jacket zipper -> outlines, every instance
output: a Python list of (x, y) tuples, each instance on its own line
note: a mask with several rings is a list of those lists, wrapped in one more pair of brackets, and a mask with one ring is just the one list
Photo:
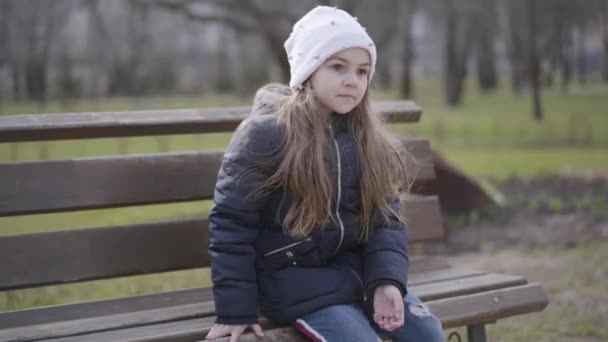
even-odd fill
[[(336, 149), (337, 165), (337, 175), (338, 181), (337, 192), (336, 215), (339, 223), (340, 229), (340, 239), (338, 244), (333, 254), (334, 255), (338, 252), (343, 242), (344, 236), (344, 226), (340, 216), (339, 210), (341, 199), (341, 157), (339, 148), (339, 144), (333, 135), (333, 129), (330, 123), (330, 129), (332, 134), (332, 138)], [(367, 301), (367, 297), (364, 284), (362, 280), (355, 270), (351, 269), (351, 270), (358, 280), (362, 288), (363, 296), (363, 301), (366, 302)]]
[(307, 241), (311, 241), (313, 237), (309, 237), (305, 239), (279, 248), (277, 249), (272, 250), (264, 254), (263, 256), (269, 256), (280, 252), (285, 250), (303, 243)]
[(351, 270), (358, 280), (361, 285), (363, 292), (363, 301), (365, 302), (367, 301), (367, 297), (364, 284), (362, 280), (355, 270), (351, 269)]
[(341, 198), (341, 160), (340, 156), (339, 145), (337, 141), (333, 135), (333, 130), (331, 124), (329, 125), (332, 136), (333, 141), (336, 149), (337, 161), (337, 179), (338, 183), (337, 190), (336, 216), (338, 220), (340, 228), (340, 239), (338, 244), (335, 250), (332, 254), (333, 255), (337, 254), (343, 242), (344, 236), (344, 226), (340, 216), (339, 210)]

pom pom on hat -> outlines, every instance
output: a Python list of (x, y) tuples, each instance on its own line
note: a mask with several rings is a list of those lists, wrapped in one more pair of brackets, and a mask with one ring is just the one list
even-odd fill
[(369, 52), (370, 60), (369, 81), (371, 81), (375, 70), (376, 58), (376, 50), (375, 45), (364, 28), (358, 23), (357, 19), (346, 12), (335, 7), (317, 6), (296, 22), (290, 35), (284, 45), (288, 58), (291, 76), (289, 86), (293, 89), (298, 89), (315, 71), (320, 65), (333, 55), (345, 49), (352, 48), (362, 48)]

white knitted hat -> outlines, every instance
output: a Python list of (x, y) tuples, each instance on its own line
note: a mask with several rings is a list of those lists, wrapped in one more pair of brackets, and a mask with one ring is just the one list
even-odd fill
[(298, 89), (315, 71), (323, 62), (336, 53), (348, 48), (360, 47), (368, 51), (370, 58), (369, 80), (371, 81), (375, 70), (376, 58), (376, 50), (375, 45), (370, 37), (356, 19), (346, 12), (335, 7), (317, 6), (295, 23), (292, 31), (284, 46), (289, 60), (291, 77), (289, 85), (292, 89)]

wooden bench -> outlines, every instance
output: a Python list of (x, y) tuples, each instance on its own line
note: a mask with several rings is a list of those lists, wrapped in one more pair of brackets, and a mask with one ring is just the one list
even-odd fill
[[(63, 160), (46, 160), (0, 163), (0, 216), (28, 215), (149, 204), (211, 199), (222, 155), (221, 151), (191, 152), (109, 156)], [(179, 218), (163, 222), (145, 222), (129, 225), (0, 236), (0, 291), (128, 276), (209, 267), (207, 218), (196, 218)], [(202, 341), (214, 321), (214, 307), (210, 288), (195, 288), (114, 299), (4, 312), (0, 312), (0, 341)], [(520, 276), (469, 270), (460, 265), (451, 268), (443, 257), (411, 257), (410, 288), (424, 300), (447, 328), (467, 326), (469, 341), (485, 341), (485, 324), (507, 317), (543, 310), (548, 304), (547, 294), (539, 284), (530, 284)], [(249, 107), (215, 109), (30, 115), (0, 117), (0, 142), (44, 141), (68, 139), (84, 139), (104, 137), (125, 137), (193, 133), (230, 132), (248, 115)], [(441, 239), (445, 237), (437, 197), (409, 195), (403, 198), (404, 215), (408, 218), (412, 243)], [(419, 184), (434, 178), (428, 140), (410, 137), (402, 140), (418, 162), (410, 164)], [(378, 102), (373, 105), (389, 122), (417, 122), (422, 112), (413, 102)], [(266, 333), (266, 341), (299, 341), (304, 339), (291, 327), (278, 327), (261, 317)], [(253, 341), (251, 334), (245, 334), (241, 341)]]

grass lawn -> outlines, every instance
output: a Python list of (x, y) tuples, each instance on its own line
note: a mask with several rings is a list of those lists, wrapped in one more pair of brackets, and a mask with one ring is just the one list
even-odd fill
[[(421, 122), (414, 125), (394, 125), (395, 132), (429, 137), (433, 147), (440, 151), (446, 158), (470, 174), (485, 179), (502, 179), (513, 175), (532, 176), (540, 174), (561, 173), (585, 174), (590, 173), (608, 174), (608, 87), (596, 85), (587, 89), (574, 89), (569, 95), (549, 90), (544, 96), (546, 119), (540, 123), (533, 120), (530, 114), (530, 101), (527, 95), (516, 97), (505, 91), (480, 96), (471, 84), (468, 88), (464, 106), (456, 109), (446, 108), (436, 82), (418, 82), (416, 90), (416, 101), (425, 109)], [(210, 285), (208, 270), (195, 270), (68, 285), (63, 285), (0, 293), (0, 311), (43, 305), (48, 305), (160, 291), (165, 290)], [(224, 148), (231, 134), (211, 134), (205, 136), (191, 135), (148, 138), (96, 139), (84, 143), (73, 141), (34, 143), (0, 144), (0, 161), (73, 158), (128, 153), (148, 153), (160, 151), (180, 151)], [(62, 214), (47, 214), (22, 217), (0, 218), (0, 235), (124, 224), (177, 216), (206, 215), (210, 201), (85, 211)], [(52, 102), (45, 108), (30, 104), (0, 104), (0, 114), (18, 114), (40, 112), (125, 110), (159, 108), (182, 108), (249, 104), (251, 99), (226, 96), (159, 97), (136, 99), (117, 98), (94, 101), (75, 101), (67, 107)], [(397, 94), (392, 91), (375, 91), (374, 99), (397, 99)], [(496, 328), (498, 334), (512, 326), (499, 324)], [(526, 325), (527, 321), (525, 317), (516, 324)], [(543, 323), (531, 319), (531, 325)], [(533, 331), (527, 337), (535, 336)]]

